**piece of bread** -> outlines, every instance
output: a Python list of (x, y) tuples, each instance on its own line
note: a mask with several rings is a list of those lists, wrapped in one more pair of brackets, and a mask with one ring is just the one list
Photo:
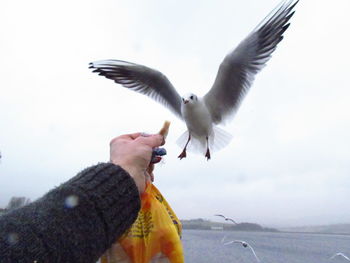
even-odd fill
[(159, 134), (163, 136), (165, 140), (168, 134), (170, 125), (170, 121), (165, 121), (163, 125), (163, 126), (159, 132)]

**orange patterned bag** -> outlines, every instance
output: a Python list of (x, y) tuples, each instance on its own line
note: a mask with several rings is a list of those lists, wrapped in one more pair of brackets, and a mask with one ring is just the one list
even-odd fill
[(141, 207), (137, 219), (131, 227), (101, 258), (101, 263), (156, 263), (183, 263), (184, 261), (182, 246), (180, 238), (182, 228), (179, 220), (167, 202), (157, 188), (150, 182), (141, 197)]

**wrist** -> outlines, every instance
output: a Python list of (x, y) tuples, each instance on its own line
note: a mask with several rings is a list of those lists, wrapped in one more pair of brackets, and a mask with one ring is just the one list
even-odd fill
[(140, 194), (144, 192), (146, 184), (145, 177), (145, 171), (135, 168), (135, 166), (133, 165), (128, 165), (124, 163), (116, 163), (116, 164), (126, 171), (134, 181), (138, 189)]

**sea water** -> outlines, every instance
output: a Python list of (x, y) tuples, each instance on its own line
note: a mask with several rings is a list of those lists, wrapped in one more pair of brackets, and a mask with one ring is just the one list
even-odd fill
[(222, 244), (232, 240), (241, 240), (245, 241), (252, 246), (262, 263), (335, 263), (350, 262), (345, 259), (340, 257), (331, 260), (330, 258), (336, 253), (341, 252), (350, 257), (350, 235), (312, 234), (300, 233), (262, 232), (215, 231), (203, 230), (184, 230), (182, 237), (185, 258), (185, 262), (192, 263), (213, 263), (217, 262), (224, 263), (234, 262), (239, 263), (252, 263), (257, 262), (249, 247), (244, 247), (238, 243), (227, 245)]

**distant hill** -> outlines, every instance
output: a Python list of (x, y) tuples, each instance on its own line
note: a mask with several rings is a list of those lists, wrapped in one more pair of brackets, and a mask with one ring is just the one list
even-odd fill
[(297, 227), (281, 228), (279, 228), (280, 231), (289, 232), (296, 232), (315, 233), (335, 234), (350, 234), (350, 224), (334, 224), (330, 225), (310, 226)]
[(232, 231), (258, 231), (275, 232), (279, 231), (277, 229), (269, 228), (262, 227), (261, 225), (254, 223), (249, 223), (245, 222), (236, 224), (223, 222), (222, 223), (218, 222), (214, 222), (200, 218), (199, 219), (181, 220), (180, 220), (184, 229), (192, 229), (213, 230), (220, 230), (220, 229)]
[(6, 209), (0, 208), (0, 215), (1, 215), (6, 212)]

